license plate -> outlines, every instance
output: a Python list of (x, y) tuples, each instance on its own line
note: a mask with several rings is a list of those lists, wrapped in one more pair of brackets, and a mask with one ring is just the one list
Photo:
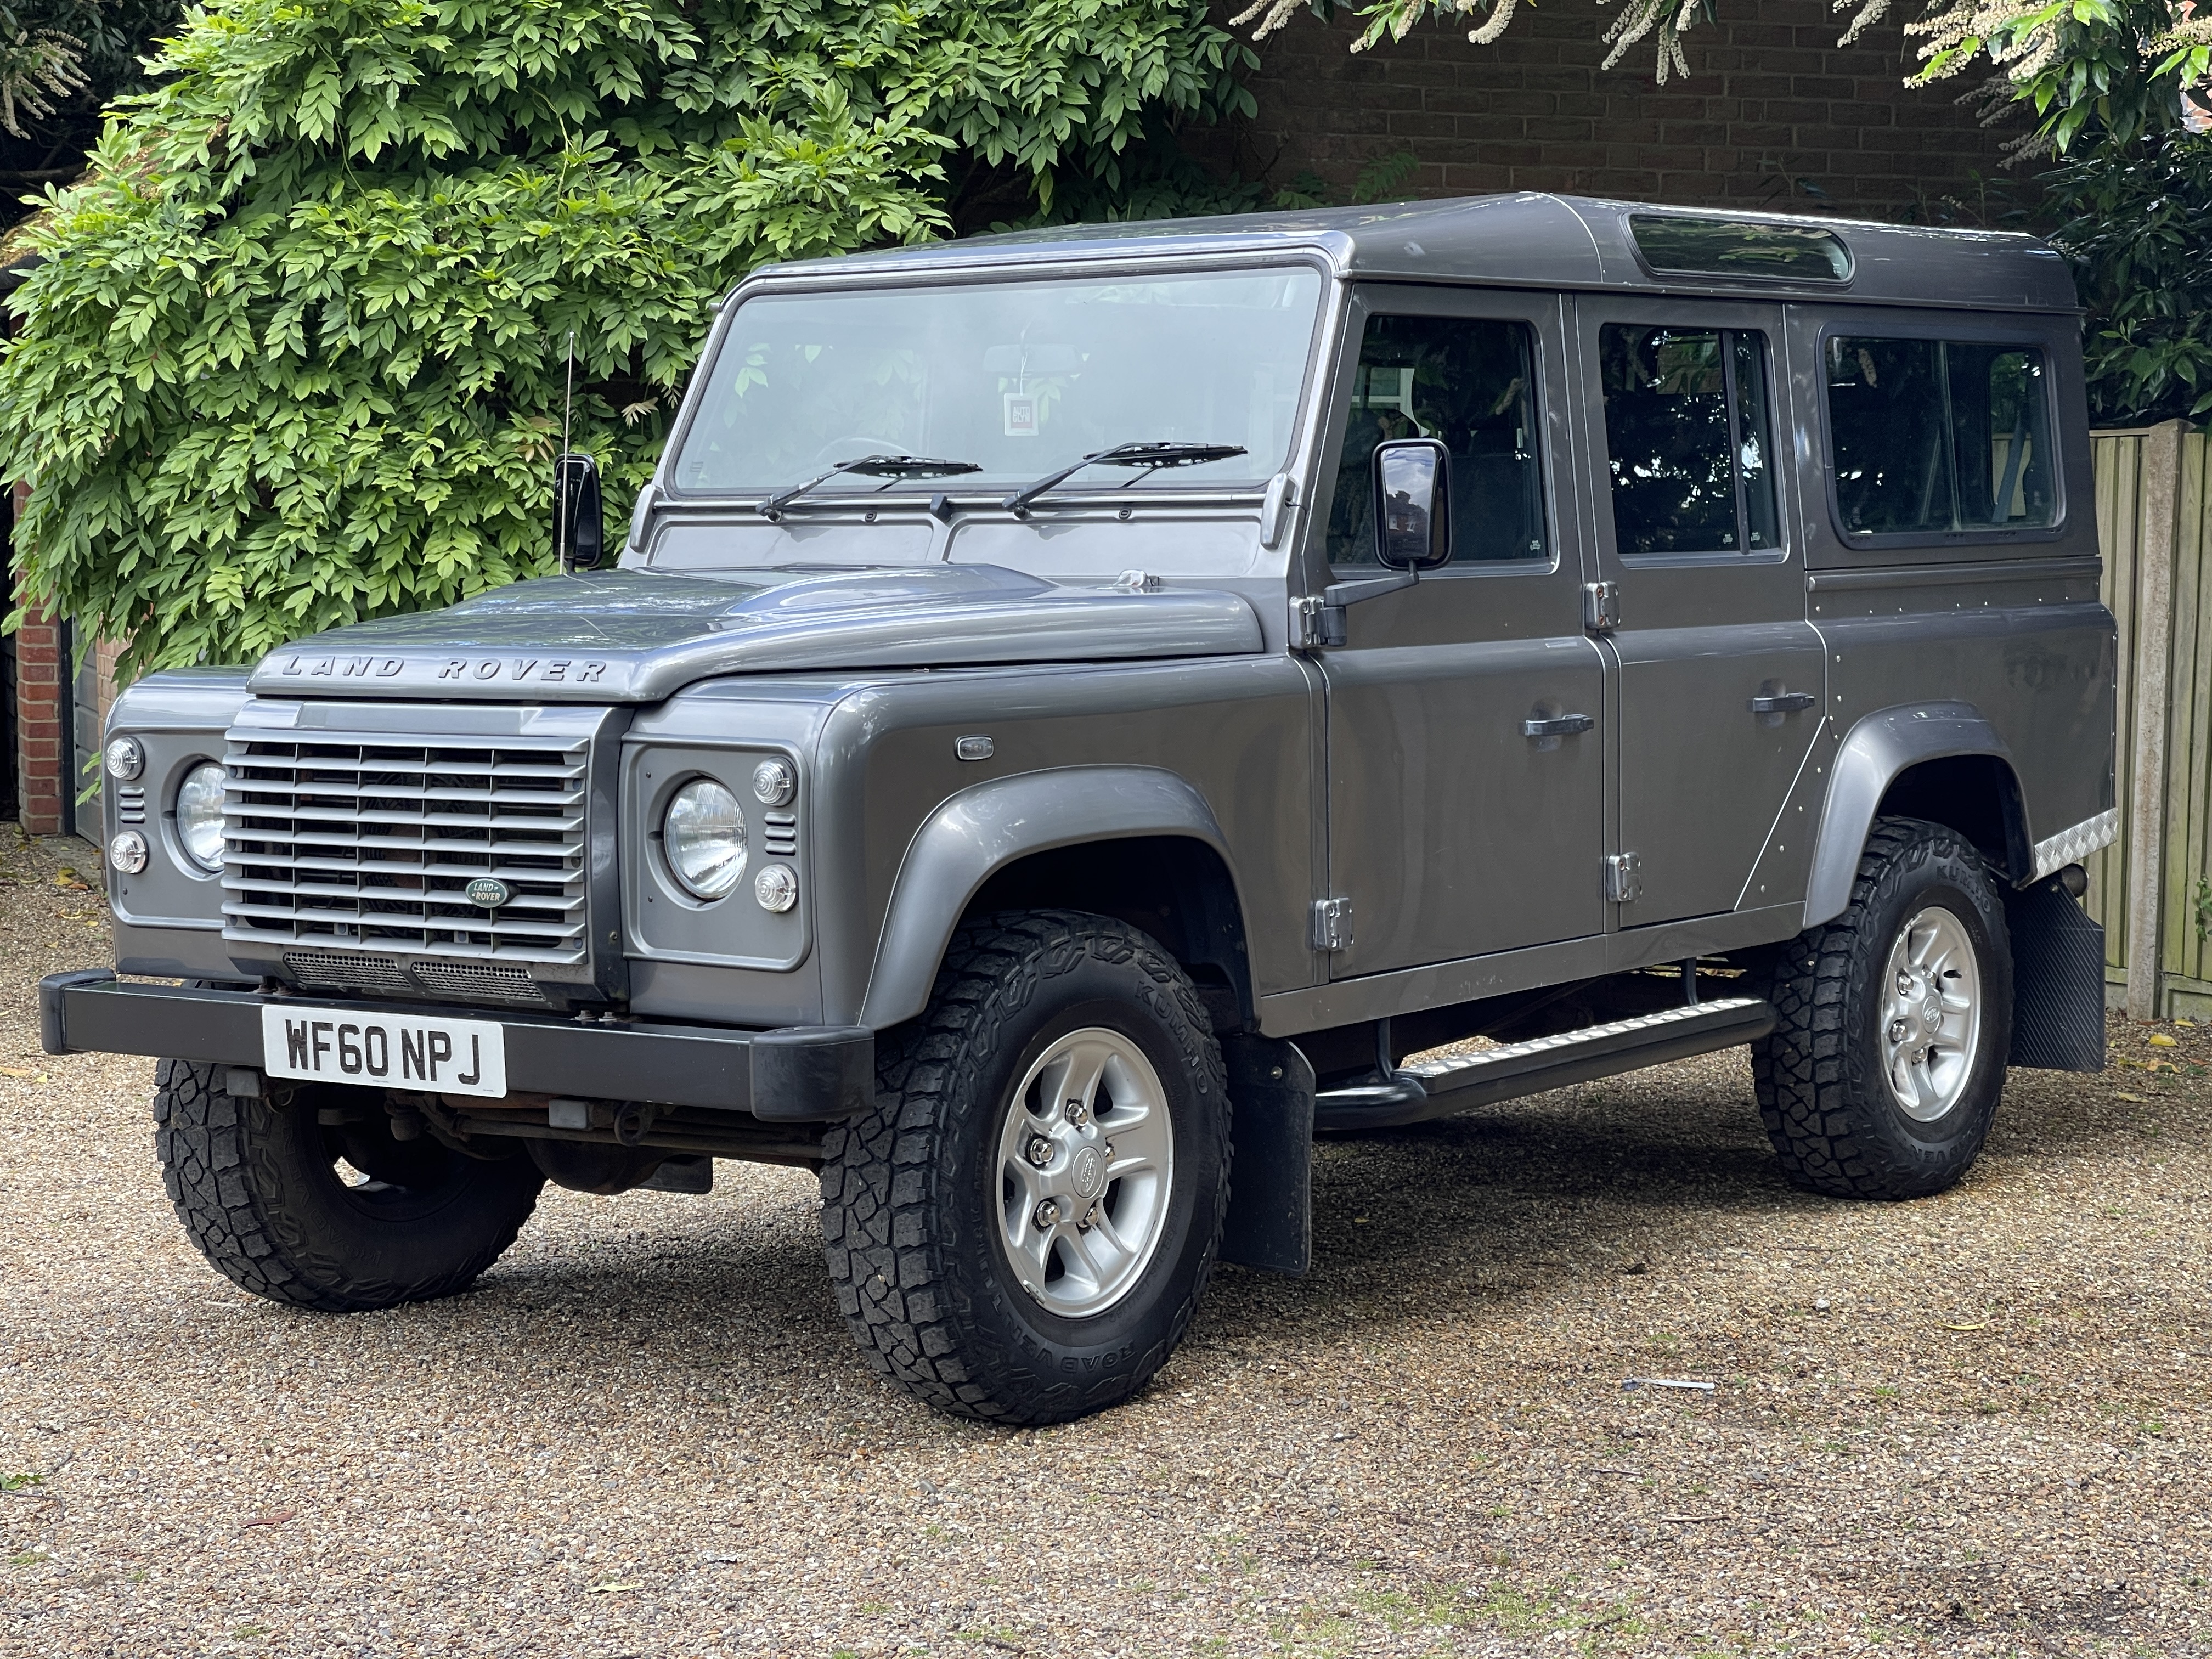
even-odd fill
[(271, 1076), (368, 1086), (493, 1097), (507, 1094), (503, 1027), (496, 1022), (264, 1005), (264, 1070)]

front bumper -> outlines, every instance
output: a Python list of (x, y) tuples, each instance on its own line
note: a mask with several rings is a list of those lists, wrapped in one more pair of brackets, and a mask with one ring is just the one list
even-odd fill
[[(405, 1012), (495, 1021), (504, 1027), (508, 1085), (513, 1092), (629, 1101), (743, 1113), (772, 1122), (824, 1121), (853, 1115), (873, 1105), (873, 1033), (859, 1027), (797, 1027), (757, 1032), (668, 1024), (592, 1024), (477, 1006), (436, 1008), (409, 1002)], [(49, 1054), (90, 1052), (128, 1054), (248, 1067), (262, 1066), (262, 1007), (273, 1000), (289, 1009), (360, 1010), (366, 1005), (307, 997), (272, 998), (256, 992), (121, 981), (105, 969), (50, 975), (40, 985), (43, 1047)]]

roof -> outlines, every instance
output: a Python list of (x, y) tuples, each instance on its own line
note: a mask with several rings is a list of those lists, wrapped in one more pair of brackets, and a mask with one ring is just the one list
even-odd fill
[[(1632, 203), (1534, 192), (1281, 213), (1056, 227), (765, 267), (763, 276), (931, 274), (979, 266), (1300, 250), (1320, 251), (1343, 276), (1571, 289), (1622, 289), (1991, 309), (2072, 311), (2078, 308), (2071, 276), (2057, 251), (2025, 234)], [(1638, 258), (1628, 224), (1631, 213), (1826, 229), (1843, 240), (1852, 257), (1851, 276), (1841, 282), (1655, 273)]]

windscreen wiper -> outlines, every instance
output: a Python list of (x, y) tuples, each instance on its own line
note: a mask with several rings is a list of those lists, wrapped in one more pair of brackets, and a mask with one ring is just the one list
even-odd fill
[(821, 474), (757, 502), (755, 511), (773, 520), (784, 508), (832, 478), (847, 474), (889, 478), (946, 477), (982, 471), (979, 464), (900, 454), (872, 454), (841, 463)]
[(1081, 470), (1094, 465), (1109, 465), (1154, 470), (1209, 463), (1248, 453), (1243, 446), (1176, 441), (1123, 443), (1083, 457), (1076, 462), (1004, 497), (1001, 507), (1020, 516), (1032, 502)]

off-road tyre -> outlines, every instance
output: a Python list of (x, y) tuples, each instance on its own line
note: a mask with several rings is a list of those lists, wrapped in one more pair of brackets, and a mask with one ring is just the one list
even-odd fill
[[(822, 1223), (826, 1258), (840, 1308), (871, 1367), (938, 1410), (994, 1423), (1030, 1425), (1067, 1420), (1115, 1404), (1135, 1392), (1170, 1356), (1188, 1328), (1215, 1262), (1228, 1197), (1230, 1119), (1224, 1063), (1200, 998), (1177, 962), (1143, 932), (1111, 919), (1066, 911), (1003, 913), (963, 927), (955, 936), (924, 1014), (878, 1039), (878, 1103), (873, 1111), (831, 1127), (824, 1143)], [(1135, 1040), (1163, 1085), (1175, 1139), (1164, 1221), (1149, 1263), (1120, 1302), (1081, 1319), (1063, 1319), (1025, 1291), (1001, 1243), (996, 1210), (1000, 1134), (1016, 1089), (1035, 1061), (1068, 1033), (1102, 1027)]]
[[(154, 1112), (165, 1188), (185, 1229), (210, 1262), (240, 1287), (270, 1300), (330, 1312), (362, 1311), (444, 1297), (465, 1289), (512, 1243), (533, 1208), (544, 1178), (527, 1156), (487, 1161), (449, 1151), (434, 1140), (393, 1141), (380, 1095), (363, 1091), (307, 1086), (274, 1099), (234, 1097), (224, 1091), (217, 1067), (165, 1059), (158, 1062)], [(329, 1129), (318, 1122), (319, 1108), (348, 1097), (363, 1104), (357, 1125)], [(388, 1182), (351, 1188), (333, 1166), (339, 1157)]]
[[(1963, 1177), (1983, 1146), (2002, 1092), (2010, 1040), (2011, 963), (2003, 902), (1985, 856), (1948, 827), (1912, 818), (1880, 819), (1864, 848), (1846, 910), (1779, 951), (1769, 994), (1779, 1017), (1774, 1030), (1752, 1045), (1753, 1078), (1760, 1114), (1786, 1176), (1801, 1188), (1838, 1197), (1905, 1200), (1943, 1191)], [(1980, 972), (1981, 1019), (1967, 1079), (1957, 1098), (1939, 1118), (1917, 1121), (1900, 1109), (1884, 1077), (1881, 990), (1893, 945), (1906, 922), (1932, 905), (1948, 910), (1966, 926)]]

